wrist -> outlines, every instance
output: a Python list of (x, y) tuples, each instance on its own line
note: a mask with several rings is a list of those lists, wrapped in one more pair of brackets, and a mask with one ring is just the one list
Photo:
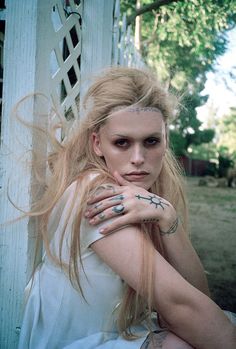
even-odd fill
[(172, 219), (172, 223), (167, 225), (168, 224), (163, 225), (159, 224), (159, 231), (161, 236), (170, 235), (174, 234), (177, 230), (179, 225), (179, 219), (177, 216), (173, 221)]

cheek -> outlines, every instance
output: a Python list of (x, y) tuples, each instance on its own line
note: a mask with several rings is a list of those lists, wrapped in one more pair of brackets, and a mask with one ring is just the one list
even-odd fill
[(123, 166), (123, 164), (127, 162), (125, 158), (124, 154), (119, 154), (121, 153), (111, 147), (110, 147), (109, 151), (104, 152), (104, 159), (109, 170), (113, 170), (112, 171), (121, 169)]
[(154, 162), (155, 163), (157, 162), (158, 163), (164, 158), (165, 152), (165, 147), (161, 147), (163, 148), (160, 148), (154, 151), (149, 154), (149, 159), (156, 162)]
[(155, 176), (159, 176), (160, 172), (162, 168), (165, 154), (165, 149), (163, 148), (164, 149), (159, 149), (151, 154), (150, 153), (149, 159), (149, 163), (152, 167), (153, 169), (153, 173), (155, 173)]

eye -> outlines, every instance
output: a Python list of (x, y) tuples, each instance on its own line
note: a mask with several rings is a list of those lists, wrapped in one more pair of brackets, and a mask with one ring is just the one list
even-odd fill
[(154, 146), (161, 142), (161, 139), (159, 138), (154, 137), (150, 137), (145, 140), (145, 145), (150, 146)]
[(114, 143), (116, 146), (124, 148), (128, 146), (128, 144), (129, 144), (127, 139), (117, 139)]

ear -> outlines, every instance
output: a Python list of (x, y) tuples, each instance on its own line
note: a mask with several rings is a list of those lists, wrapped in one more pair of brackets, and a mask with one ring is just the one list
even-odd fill
[(92, 138), (92, 143), (93, 149), (96, 155), (100, 157), (104, 155), (103, 154), (101, 150), (101, 146), (100, 137), (99, 133), (93, 132), (91, 136)]

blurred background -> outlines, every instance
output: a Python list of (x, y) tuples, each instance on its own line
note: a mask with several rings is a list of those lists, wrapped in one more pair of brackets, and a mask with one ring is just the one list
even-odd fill
[(131, 24), (135, 37), (135, 45), (146, 64), (156, 70), (159, 77), (180, 99), (180, 113), (170, 127), (170, 140), (172, 148), (182, 164), (187, 176), (187, 185), (190, 213), (190, 224), (192, 241), (204, 265), (214, 300), (224, 309), (236, 311), (236, 231), (235, 227), (236, 211), (236, 58), (236, 1), (203, 1), (199, 0), (177, 1), (121, 0), (121, 9), (127, 17), (127, 22)]

